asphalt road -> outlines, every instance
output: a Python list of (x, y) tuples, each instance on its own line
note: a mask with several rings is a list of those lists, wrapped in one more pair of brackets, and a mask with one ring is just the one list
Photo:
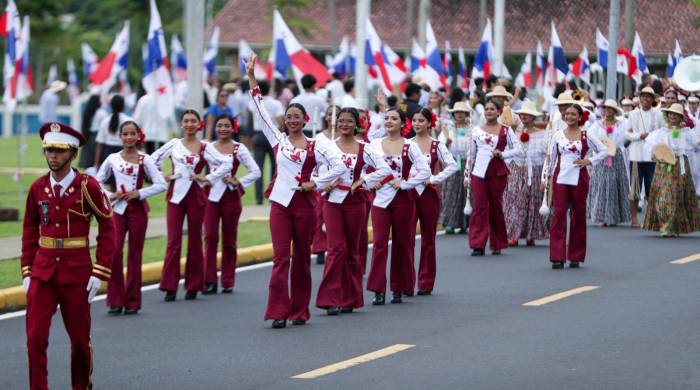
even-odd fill
[[(314, 308), (309, 324), (274, 331), (263, 319), (270, 267), (250, 268), (238, 274), (235, 295), (202, 297), (196, 301), (182, 301), (182, 291), (176, 303), (163, 303), (161, 291), (145, 292), (143, 311), (136, 316), (108, 317), (103, 300), (93, 306), (94, 383), (96, 389), (557, 389), (700, 389), (700, 261), (675, 266), (670, 261), (700, 252), (700, 234), (664, 240), (653, 234), (622, 227), (601, 229), (590, 227), (588, 260), (581, 269), (551, 270), (547, 260), (549, 247), (507, 249), (501, 257), (470, 258), (465, 236), (442, 236), (438, 238), (438, 278), (433, 296), (407, 298), (401, 305), (368, 306), (355, 313), (331, 317)], [(22, 389), (27, 387), (24, 317), (0, 319), (0, 389)], [(49, 381), (54, 389), (70, 388), (69, 344), (58, 313), (53, 324), (49, 352)], [(399, 344), (415, 346), (393, 354), (308, 380), (291, 377)], [(540, 306), (522, 306), (527, 302), (583, 286), (595, 286), (599, 288)], [(313, 266), (314, 294), (323, 268)]]

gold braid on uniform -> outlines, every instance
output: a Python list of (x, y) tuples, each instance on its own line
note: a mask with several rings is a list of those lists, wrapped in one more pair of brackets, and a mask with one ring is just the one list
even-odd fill
[(90, 195), (89, 191), (87, 187), (88, 180), (88, 176), (86, 174), (81, 181), (81, 212), (69, 209), (68, 211), (89, 220), (91, 216), (91, 212), (85, 212), (84, 205), (86, 200), (89, 206), (90, 206), (90, 210), (100, 218), (111, 218), (113, 214), (111, 203), (110, 201), (104, 202), (108, 209), (107, 213), (102, 212), (102, 211), (94, 202)]

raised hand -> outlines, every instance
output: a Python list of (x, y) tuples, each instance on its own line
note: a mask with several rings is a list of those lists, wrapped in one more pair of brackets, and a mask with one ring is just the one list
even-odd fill
[(386, 110), (387, 106), (387, 98), (384, 92), (381, 88), (379, 88), (377, 93), (375, 96), (375, 101), (376, 101), (378, 106), (379, 106), (380, 111), (382, 111)]
[(250, 75), (254, 76), (254, 65), (257, 58), (257, 57), (254, 52), (249, 53), (249, 54), (245, 65), (247, 74), (250, 76)]

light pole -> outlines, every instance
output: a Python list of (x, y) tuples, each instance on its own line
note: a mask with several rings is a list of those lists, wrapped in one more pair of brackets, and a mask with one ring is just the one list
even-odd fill
[(356, 13), (356, 41), (357, 53), (355, 75), (355, 81), (356, 99), (360, 108), (368, 108), (367, 74), (367, 68), (365, 62), (365, 48), (367, 21), (370, 9), (370, 0), (357, 0)]

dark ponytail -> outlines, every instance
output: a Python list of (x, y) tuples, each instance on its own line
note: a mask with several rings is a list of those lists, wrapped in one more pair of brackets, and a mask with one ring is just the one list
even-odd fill
[(109, 125), (109, 131), (111, 134), (115, 134), (119, 127), (119, 116), (124, 110), (125, 105), (124, 98), (120, 95), (114, 95), (111, 100), (112, 116), (111, 114)]

